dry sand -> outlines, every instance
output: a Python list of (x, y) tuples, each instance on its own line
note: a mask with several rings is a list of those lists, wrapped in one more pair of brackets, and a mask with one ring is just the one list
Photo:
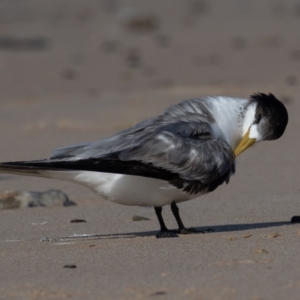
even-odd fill
[[(300, 23), (300, 7), (297, 1), (158, 1), (54, 1), (24, 0), (22, 1), (1, 1), (0, 6), (0, 116), (1, 161), (36, 159), (48, 157), (52, 149), (69, 144), (97, 140), (160, 112), (165, 107), (182, 99), (210, 94), (224, 94), (236, 96), (247, 96), (255, 91), (272, 92), (286, 103), (290, 117), (288, 128), (280, 140), (258, 144), (238, 158), (237, 172), (229, 184), (221, 187), (213, 193), (180, 205), (181, 214), (186, 226), (215, 229), (215, 233), (184, 236), (172, 239), (155, 239), (158, 224), (153, 209), (121, 206), (107, 202), (86, 189), (69, 183), (51, 180), (4, 175), (0, 177), (0, 190), (44, 191), (51, 188), (62, 189), (79, 206), (63, 208), (41, 208), (6, 210), (0, 212), (0, 299), (239, 299), (299, 299), (300, 285), (300, 225), (290, 225), (290, 218), (299, 213), (300, 119), (299, 85), (300, 53), (299, 29)], [(177, 226), (167, 206), (163, 212), (170, 229)], [(136, 222), (131, 220), (135, 214), (151, 220)], [(84, 219), (87, 223), (69, 223), (73, 219)], [(74, 264), (78, 268), (63, 268)], [(83, 234), (96, 236), (82, 238)]]

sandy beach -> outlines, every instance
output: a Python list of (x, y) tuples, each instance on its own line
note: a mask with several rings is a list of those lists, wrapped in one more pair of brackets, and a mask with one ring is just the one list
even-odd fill
[[(298, 32), (300, 27), (300, 4), (296, 1), (227, 1), (218, 3), (209, 1), (132, 1), (103, 0), (99, 1), (51, 1), (25, 0), (20, 1), (1, 1), (0, 9), (0, 161), (11, 161), (47, 158), (53, 149), (71, 144), (93, 141), (111, 135), (144, 119), (158, 114), (164, 109), (180, 100), (207, 95), (222, 95), (246, 97), (255, 92), (271, 92), (286, 104), (289, 114), (289, 124), (283, 137), (274, 142), (263, 142), (252, 147), (237, 158), (237, 171), (228, 184), (221, 186), (212, 193), (179, 205), (182, 218), (186, 226), (201, 229), (212, 228), (214, 233), (188, 235), (170, 239), (156, 239), (155, 234), (159, 227), (153, 208), (129, 207), (108, 202), (85, 188), (64, 181), (0, 174), (0, 191), (45, 191), (49, 189), (59, 189), (78, 205), (67, 207), (46, 207), (0, 210), (0, 299), (194, 299), (238, 299), (261, 300), (299, 299), (300, 285), (300, 224), (290, 224), (291, 216), (300, 215), (299, 203), (300, 129), (300, 41)], [(168, 227), (176, 229), (176, 224), (168, 206), (162, 211)], [(141, 216), (150, 220), (133, 221), (133, 216)], [(70, 223), (75, 219), (86, 221)]]

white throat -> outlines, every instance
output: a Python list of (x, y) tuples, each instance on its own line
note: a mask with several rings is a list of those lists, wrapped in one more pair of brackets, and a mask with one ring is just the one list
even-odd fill
[[(222, 131), (227, 142), (231, 147), (233, 149), (235, 149), (241, 140), (244, 134), (244, 131), (250, 120), (253, 121), (253, 117), (251, 118), (255, 112), (255, 106), (253, 112), (252, 108), (250, 111), (247, 109), (248, 99), (225, 97), (219, 96), (217, 97), (208, 97), (207, 102), (212, 113), (215, 118), (216, 122)], [(247, 116), (247, 124), (245, 124), (245, 119)], [(249, 128), (250, 124), (247, 129)]]
[[(243, 123), (243, 137), (249, 129), (252, 124), (254, 119), (255, 119), (256, 105), (254, 104), (250, 105), (249, 105), (246, 111)], [(252, 138), (251, 136), (248, 137)]]

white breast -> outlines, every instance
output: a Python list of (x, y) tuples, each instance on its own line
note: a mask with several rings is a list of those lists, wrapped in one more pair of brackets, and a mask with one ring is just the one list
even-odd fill
[(42, 171), (42, 176), (63, 180), (71, 181), (89, 188), (106, 199), (123, 205), (142, 206), (161, 206), (169, 204), (173, 201), (178, 202), (183, 202), (195, 198), (201, 194), (190, 195), (170, 184), (166, 181), (143, 177), (127, 175), (105, 173), (86, 171)]

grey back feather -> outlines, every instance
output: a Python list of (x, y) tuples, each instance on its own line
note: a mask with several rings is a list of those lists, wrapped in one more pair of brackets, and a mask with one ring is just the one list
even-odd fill
[(123, 161), (138, 161), (179, 174), (180, 178), (187, 180), (197, 180), (203, 183), (208, 183), (218, 179), (234, 169), (235, 160), (232, 149), (225, 141), (221, 129), (216, 137), (216, 131), (213, 131), (212, 125), (217, 126), (211, 113), (205, 104), (205, 98), (197, 99), (185, 100), (176, 105), (172, 106), (168, 109), (160, 116), (143, 121), (128, 129), (122, 131), (111, 137), (93, 143), (77, 145), (58, 149), (53, 152), (51, 159), (71, 160), (71, 161), (102, 158), (112, 156), (117, 157)]

